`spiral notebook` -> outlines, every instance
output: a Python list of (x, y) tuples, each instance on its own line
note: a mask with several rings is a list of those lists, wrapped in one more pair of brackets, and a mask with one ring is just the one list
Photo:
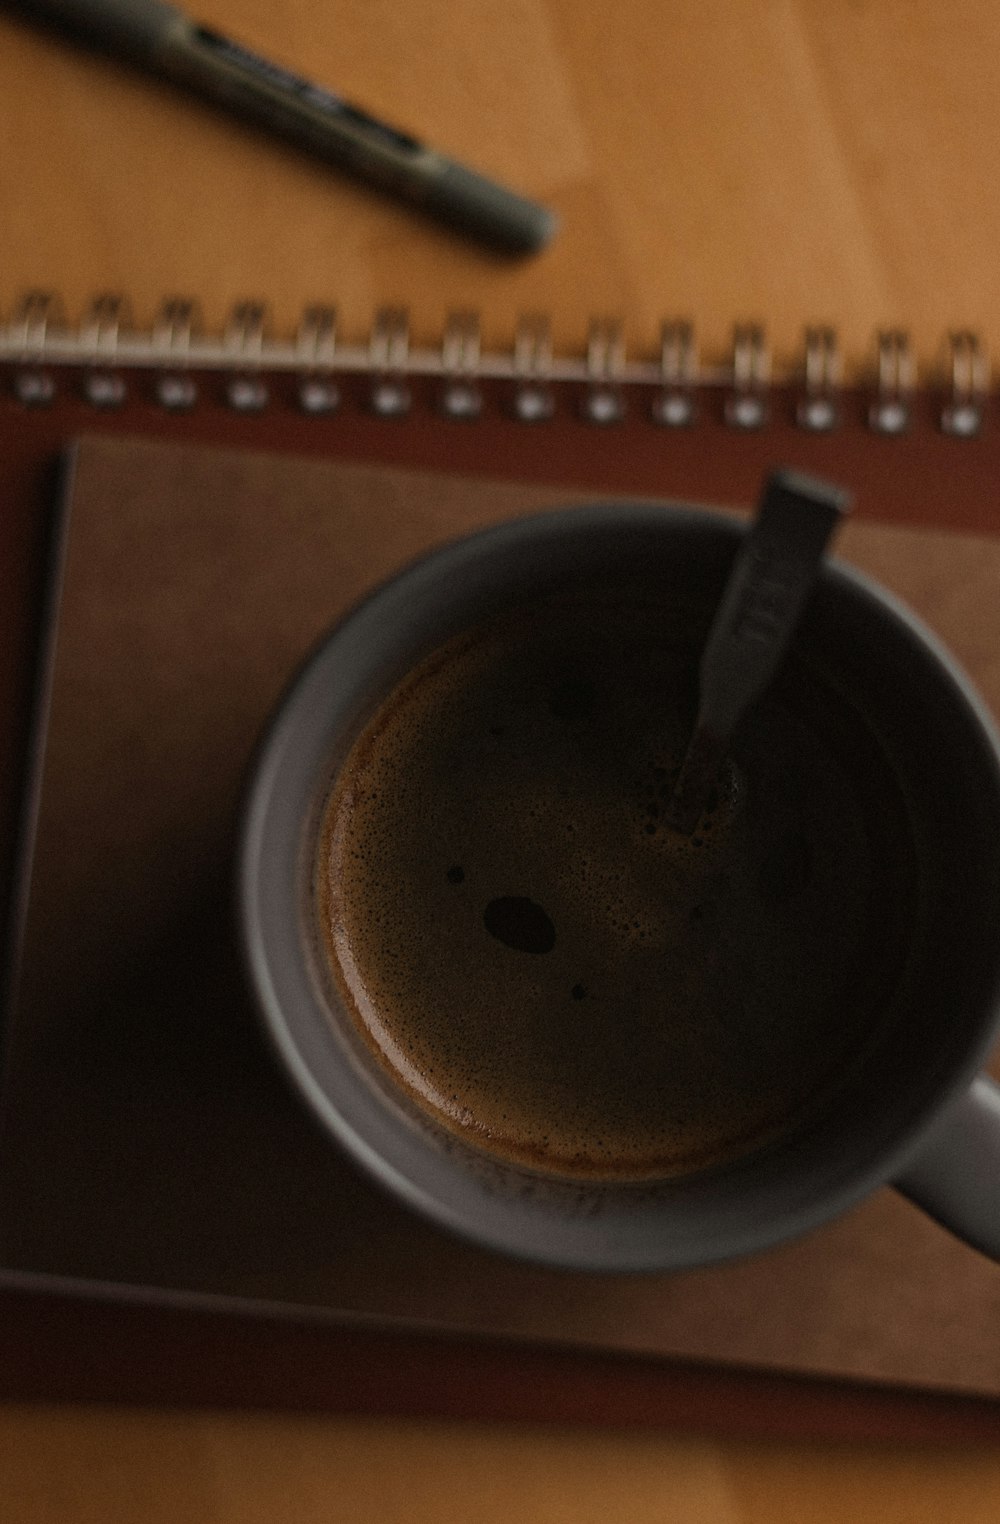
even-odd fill
[[(394, 1208), (315, 1139), (248, 1035), (230, 956), (197, 906), (224, 885), (227, 794), (283, 677), (340, 606), (428, 543), (497, 518), (584, 496), (657, 495), (739, 507), (753, 500), (762, 472), (776, 461), (827, 472), (856, 490), (862, 512), (845, 549), (924, 609), (1000, 704), (995, 590), (1000, 580), (1000, 540), (994, 541), (998, 444), (978, 348), (955, 342), (951, 391), (910, 388), (896, 335), (891, 384), (836, 390), (828, 335), (818, 382), (814, 335), (801, 377), (764, 385), (761, 337), (739, 336), (731, 374), (694, 375), (689, 338), (670, 329), (656, 375), (629, 369), (606, 331), (582, 360), (549, 359), (536, 322), (531, 356), (477, 357), (472, 320), (450, 327), (439, 355), (408, 357), (401, 317), (382, 321), (365, 352), (254, 341), (195, 341), (111, 333), (112, 316), (69, 336), (34, 308), (34, 329), (7, 327), (0, 419), (4, 565), (10, 591), (0, 649), (7, 713), (24, 715), (51, 490), (62, 461), (66, 556), (50, 590), (48, 727), (35, 727), (38, 813), (0, 1124), (0, 1280), (31, 1288), (5, 1366), (20, 1393), (311, 1403), (390, 1409), (682, 1421), (776, 1430), (908, 1434), (993, 1432), (1000, 1392), (1000, 1273), (887, 1193), (823, 1235), (753, 1263), (670, 1280), (559, 1277), (460, 1247)], [(163, 971), (177, 900), (147, 870), (167, 841), (198, 951), (179, 980)], [(67, 1323), (69, 1303), (38, 1299), (54, 1286), (122, 1302)], [(193, 1016), (204, 1044), (193, 1065), (175, 1044)], [(226, 1009), (207, 1041), (202, 1014)], [(85, 992), (115, 990), (100, 1009)]]
[(335, 308), (311, 306), (292, 337), (271, 338), (264, 304), (240, 303), (222, 333), (203, 334), (194, 301), (168, 299), (150, 330), (136, 330), (121, 296), (100, 295), (80, 321), (70, 326), (53, 294), (33, 291), (0, 326), (0, 381), (27, 454), (34, 440), (85, 427), (220, 441), (581, 487), (591, 492), (637, 493), (707, 502), (751, 502), (763, 471), (777, 459), (849, 480), (857, 496), (856, 513), (905, 522), (984, 527), (998, 512), (989, 474), (996, 457), (996, 401), (982, 339), (970, 330), (947, 334), (937, 355), (915, 357), (905, 332), (893, 328), (877, 334), (869, 356), (842, 357), (833, 329), (807, 328), (800, 353), (781, 366), (772, 361), (765, 333), (757, 324), (736, 325), (729, 355), (709, 365), (699, 360), (695, 330), (687, 321), (663, 321), (657, 353), (627, 353), (617, 320), (594, 318), (578, 353), (553, 353), (548, 322), (538, 314), (521, 320), (507, 352), (484, 352), (474, 312), (452, 313), (436, 347), (412, 345), (405, 309), (379, 310), (364, 342), (338, 342)]

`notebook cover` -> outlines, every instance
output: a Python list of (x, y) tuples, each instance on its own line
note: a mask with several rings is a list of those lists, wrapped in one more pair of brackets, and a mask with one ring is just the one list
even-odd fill
[[(295, 663), (324, 626), (365, 588), (430, 543), (496, 519), (579, 497), (581, 493), (255, 454), (88, 438), (80, 448), (71, 496), (35, 859), (7, 1099), (0, 1242), (9, 1269), (175, 1295), (207, 1296), (238, 1310), (368, 1320), (485, 1339), (493, 1349), (532, 1348), (532, 1359), (662, 1360), (695, 1382), (721, 1365), (805, 1380), (879, 1382), (883, 1401), (893, 1387), (990, 1399), (1000, 1393), (1000, 1273), (887, 1191), (812, 1238), (739, 1265), (677, 1277), (577, 1277), (512, 1264), (443, 1237), (369, 1187), (313, 1130), (261, 1051), (224, 932), (230, 833), (240, 776), (258, 727)], [(850, 527), (840, 548), (910, 600), (956, 650), (995, 707), (1000, 707), (995, 604), (1000, 545), (986, 537), (859, 524)]]

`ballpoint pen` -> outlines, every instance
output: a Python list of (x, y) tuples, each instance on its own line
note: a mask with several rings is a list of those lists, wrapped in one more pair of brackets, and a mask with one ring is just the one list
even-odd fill
[(190, 18), (164, 0), (14, 0), (7, 8), (29, 19), (42, 21), (181, 85), (295, 143), (383, 191), (404, 200), (471, 237), (508, 253), (530, 253), (546, 245), (556, 228), (554, 213), (460, 164), (342, 99), (332, 92), (264, 58), (239, 43)]

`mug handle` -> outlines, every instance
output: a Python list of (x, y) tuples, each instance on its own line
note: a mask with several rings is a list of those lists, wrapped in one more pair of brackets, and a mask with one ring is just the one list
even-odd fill
[(985, 1255), (1000, 1261), (1000, 1085), (982, 1074), (934, 1127), (920, 1154), (894, 1183), (898, 1190), (940, 1223)]

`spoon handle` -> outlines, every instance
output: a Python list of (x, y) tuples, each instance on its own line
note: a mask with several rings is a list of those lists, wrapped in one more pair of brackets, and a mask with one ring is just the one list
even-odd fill
[(733, 565), (702, 656), (699, 672), (700, 690), (697, 721), (666, 816), (677, 830), (690, 834), (702, 812), (736, 725), (772, 680), (810, 592), (831, 535), (850, 507), (850, 494), (837, 486), (788, 469), (769, 476), (754, 520)]

